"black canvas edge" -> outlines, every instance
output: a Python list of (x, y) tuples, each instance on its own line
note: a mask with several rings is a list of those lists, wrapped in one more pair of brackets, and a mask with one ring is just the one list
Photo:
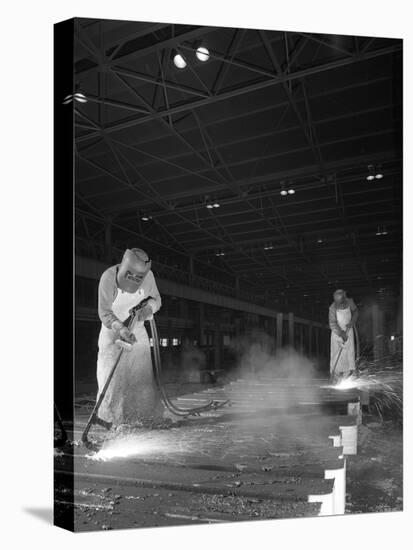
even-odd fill
[[(73, 103), (63, 104), (64, 97), (74, 92), (74, 18), (54, 24), (54, 57), (53, 62), (54, 76), (54, 194), (54, 305), (54, 401), (70, 435), (74, 422), (74, 254), (74, 110)], [(54, 471), (54, 525), (74, 532), (74, 465), (73, 454), (69, 453), (64, 465), (69, 474), (63, 476)], [(64, 505), (56, 501), (57, 487), (60, 493), (64, 487)]]

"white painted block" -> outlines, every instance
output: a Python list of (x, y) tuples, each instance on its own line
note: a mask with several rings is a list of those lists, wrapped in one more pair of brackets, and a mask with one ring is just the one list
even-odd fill
[(327, 437), (332, 440), (333, 444), (333, 447), (340, 447), (341, 445), (341, 434), (337, 435), (331, 435)]
[(357, 442), (358, 428), (357, 424), (352, 426), (340, 426), (343, 451), (344, 455), (353, 455), (357, 454)]
[(338, 469), (329, 469), (325, 470), (325, 479), (334, 479), (333, 502), (333, 515), (341, 515), (345, 513), (346, 480), (346, 463), (345, 458), (343, 462), (343, 467)]
[(315, 495), (308, 495), (308, 502), (316, 502), (321, 503), (321, 507), (318, 516), (327, 516), (334, 515), (334, 501), (333, 490), (331, 493)]

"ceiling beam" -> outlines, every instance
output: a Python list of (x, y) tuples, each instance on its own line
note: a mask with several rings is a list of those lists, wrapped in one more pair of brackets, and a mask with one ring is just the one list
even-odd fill
[[(105, 130), (106, 133), (111, 133), (140, 125), (153, 120), (183, 112), (192, 109), (202, 107), (217, 102), (229, 99), (269, 87), (323, 72), (332, 70), (377, 57), (391, 54), (401, 50), (401, 44), (370, 51), (339, 60), (320, 64), (309, 68), (296, 70), (287, 74), (282, 74), (276, 77), (263, 80), (259, 82), (244, 84), (233, 89), (225, 91), (213, 96), (190, 101), (183, 104), (174, 106), (169, 109), (165, 109), (149, 115), (122, 122), (115, 123), (109, 126)], [(77, 139), (79, 143), (95, 137), (95, 132), (92, 132)]]
[[(229, 163), (228, 167), (241, 166), (257, 160), (287, 156), (292, 154), (306, 151), (309, 147), (300, 147), (277, 155), (273, 154), (264, 155), (264, 157), (260, 156), (246, 160), (240, 160), (236, 162)], [(128, 201), (126, 202), (119, 202), (115, 205), (102, 209), (110, 213), (114, 208), (118, 212), (139, 207), (144, 204), (142, 201)], [(256, 178), (252, 178), (246, 181), (244, 180), (234, 179), (232, 191), (238, 195), (243, 185), (252, 185)], [(365, 139), (393, 133), (397, 130), (382, 130), (374, 132), (368, 132), (362, 136), (358, 136), (357, 139)], [(323, 147), (354, 141), (355, 137), (348, 137), (323, 143), (320, 145)], [(206, 190), (205, 194), (217, 192), (218, 189), (223, 190), (227, 189), (228, 185), (224, 183), (220, 184), (213, 181), (214, 185)], [(183, 172), (189, 173), (194, 176), (211, 181), (211, 179), (203, 174), (202, 171), (192, 172), (194, 171), (179, 166)], [(113, 142), (124, 148), (136, 151), (141, 152), (147, 156), (153, 156), (134, 147), (113, 139)], [(296, 169), (284, 172), (285, 176), (280, 178), (277, 182), (278, 186), (281, 179), (295, 179), (294, 173)], [(274, 173), (270, 173), (260, 176), (262, 182), (263, 176), (265, 180), (273, 183)], [(320, 172), (320, 168), (316, 167), (317, 172), (317, 177), (323, 177), (325, 173), (330, 170), (325, 164), (323, 172)], [(182, 174), (170, 179), (175, 182), (180, 178), (187, 176)], [(160, 161), (171, 165), (171, 163), (159, 156)], [(154, 185), (165, 182), (161, 181), (157, 180), (150, 183)], [(197, 196), (203, 195), (202, 191), (198, 188)], [(382, 154), (380, 161), (384, 162)], [(368, 163), (372, 162), (368, 159)]]
[[(170, 38), (163, 40), (156, 39), (156, 42), (144, 48), (139, 49), (117, 57), (114, 59), (117, 61), (127, 61), (133, 59), (137, 59), (157, 52), (168, 47), (173, 47), (183, 41), (187, 40), (191, 40), (200, 36), (217, 30), (217, 27), (197, 26), (184, 25), (187, 30)], [(99, 66), (88, 67), (83, 69), (77, 69), (75, 64), (75, 70), (77, 75), (84, 75), (93, 73), (102, 68)]]
[[(222, 124), (227, 124), (233, 120), (237, 121), (288, 106), (288, 101), (285, 101), (250, 110), (245, 110), (234, 115), (223, 116), (215, 120), (204, 121), (203, 125), (207, 128)], [(323, 98), (331, 95), (348, 91), (368, 86), (373, 86), (382, 85), (387, 82), (391, 82), (391, 78), (385, 77), (381, 77), (373, 79), (354, 83), (349, 85), (333, 88), (309, 95), (310, 100)], [(251, 139), (273, 135), (277, 135), (281, 133), (299, 129), (299, 124), (284, 128), (280, 128), (277, 132), (255, 133), (251, 134)], [(132, 143), (131, 145), (141, 146), (151, 144), (169, 137), (167, 133)], [(330, 121), (338, 120), (352, 117), (354, 112), (346, 113), (313, 121), (315, 125), (326, 123)], [(355, 112), (356, 115), (366, 113), (373, 112), (377, 109), (397, 106), (392, 103), (375, 108), (368, 107), (367, 109)], [(197, 124), (188, 124), (180, 130), (181, 136), (196, 130)], [(219, 147), (228, 145), (239, 142), (238, 140), (234, 141), (218, 143)], [(136, 90), (123, 80), (123, 83), (127, 85), (132, 93), (137, 94)], [(304, 102), (304, 98), (297, 97), (296, 102), (298, 104)], [(80, 106), (77, 106), (77, 111), (81, 112)], [(143, 101), (143, 97), (139, 94), (140, 101)], [(98, 157), (99, 153), (93, 156)], [(185, 153), (183, 157), (190, 153)], [(79, 151), (83, 151), (82, 147)], [(246, 140), (250, 139), (247, 136)]]

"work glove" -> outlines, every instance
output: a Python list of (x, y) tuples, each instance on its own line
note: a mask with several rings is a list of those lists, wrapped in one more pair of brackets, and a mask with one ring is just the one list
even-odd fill
[(121, 321), (117, 320), (112, 323), (112, 328), (115, 332), (118, 337), (127, 342), (131, 344), (135, 343), (136, 341), (136, 337)]
[(344, 343), (348, 340), (348, 336), (346, 332), (347, 331), (341, 330), (340, 335), (340, 336), (342, 339)]
[(153, 311), (151, 306), (149, 305), (145, 305), (142, 309), (138, 310), (137, 315), (137, 320), (143, 322), (145, 321), (153, 318)]
[(347, 329), (349, 329), (353, 327), (353, 321), (351, 320), (346, 326)]
[(136, 342), (136, 338), (134, 334), (125, 326), (124, 326), (120, 329), (119, 333), (119, 337), (120, 335), (121, 339), (131, 344), (133, 344)]

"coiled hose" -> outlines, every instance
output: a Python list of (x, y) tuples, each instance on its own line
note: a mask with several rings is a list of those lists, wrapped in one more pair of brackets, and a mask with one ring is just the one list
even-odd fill
[(160, 352), (159, 343), (159, 338), (155, 320), (153, 318), (148, 321), (150, 326), (153, 344), (153, 368), (155, 381), (165, 407), (172, 413), (179, 416), (185, 416), (194, 415), (209, 410), (217, 408), (217, 406), (222, 406), (222, 404), (217, 404), (212, 400), (205, 405), (193, 408), (186, 408), (184, 409), (177, 406), (170, 400), (162, 383), (162, 373)]

